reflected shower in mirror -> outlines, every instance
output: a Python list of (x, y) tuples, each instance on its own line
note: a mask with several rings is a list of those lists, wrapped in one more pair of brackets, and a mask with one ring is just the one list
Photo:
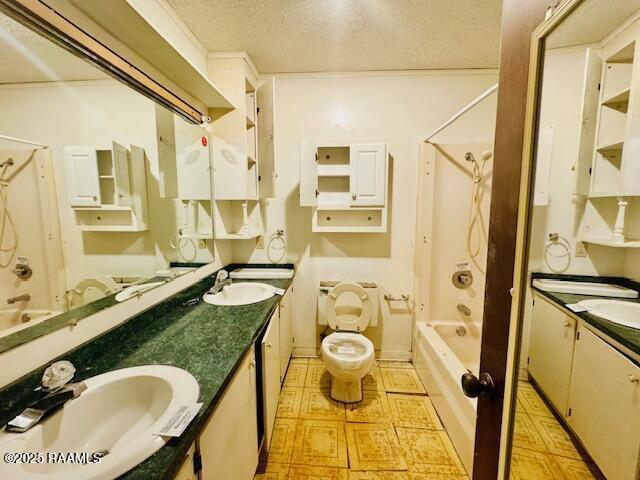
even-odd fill
[(61, 314), (75, 320), (148, 290), (213, 260), (213, 230), (211, 218), (211, 173), (208, 131), (189, 122), (10, 18), (0, 14), (0, 216), (0, 343), (4, 349), (14, 346), (6, 337), (19, 332), (22, 340), (30, 338), (27, 330)]

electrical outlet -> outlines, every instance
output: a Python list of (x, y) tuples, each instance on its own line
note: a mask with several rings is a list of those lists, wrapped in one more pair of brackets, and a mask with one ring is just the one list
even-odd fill
[(584, 243), (580, 241), (577, 241), (575, 245), (575, 257), (586, 257), (587, 255), (587, 251), (586, 247)]
[(265, 248), (264, 243), (264, 236), (259, 236), (257, 239), (256, 244), (256, 248), (259, 249), (263, 249)]

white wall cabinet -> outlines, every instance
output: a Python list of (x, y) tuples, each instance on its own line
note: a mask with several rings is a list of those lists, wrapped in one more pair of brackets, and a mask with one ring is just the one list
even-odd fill
[(566, 415), (567, 409), (576, 331), (576, 320), (536, 294), (534, 301), (530, 338), (528, 369), (529, 373), (544, 392), (554, 406), (561, 414)]
[(262, 369), (263, 397), (264, 429), (265, 434), (264, 441), (265, 451), (269, 451), (279, 398), (281, 385), (280, 378), (280, 341), (279, 337), (280, 327), (280, 321), (279, 310), (276, 309), (270, 319), (261, 344), (263, 364)]
[(260, 198), (270, 198), (275, 197), (276, 183), (275, 146), (275, 79), (269, 77), (258, 87), (257, 94), (258, 144), (259, 188)]
[(134, 232), (148, 230), (147, 186), (146, 181), (146, 158), (144, 149), (132, 145), (130, 150), (113, 141), (111, 149), (101, 149), (91, 146), (65, 146), (64, 151), (65, 170), (70, 208), (74, 210), (77, 225), (84, 231)]
[(255, 361), (255, 353), (253, 347), (243, 360), (241, 365), (228, 386), (219, 404), (200, 436), (199, 443), (202, 465), (201, 480), (252, 480), (258, 464), (256, 382)]
[(293, 350), (293, 299), (292, 286), (285, 293), (281, 299), (279, 308), (280, 312), (279, 325), (280, 323), (280, 381), (283, 382), (286, 372)]
[(581, 325), (575, 348), (570, 394), (570, 414), (567, 421), (596, 463), (609, 480), (636, 480), (638, 476), (638, 457), (640, 449), (640, 368), (589, 330)]
[(343, 232), (347, 233), (368, 232), (387, 232), (387, 222), (388, 157), (386, 143), (355, 143), (347, 145), (318, 145), (306, 139), (300, 139), (300, 206), (314, 206), (312, 226), (313, 232)]

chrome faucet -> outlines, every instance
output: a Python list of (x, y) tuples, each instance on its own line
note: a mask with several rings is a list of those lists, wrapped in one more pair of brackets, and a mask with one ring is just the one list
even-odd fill
[(231, 284), (232, 282), (227, 271), (225, 270), (219, 270), (215, 278), (214, 286), (207, 292), (212, 295), (216, 294), (219, 292), (225, 287)]
[(18, 296), (7, 298), (7, 304), (13, 304), (17, 302), (25, 301), (29, 301), (31, 297), (32, 296), (28, 293), (23, 294)]

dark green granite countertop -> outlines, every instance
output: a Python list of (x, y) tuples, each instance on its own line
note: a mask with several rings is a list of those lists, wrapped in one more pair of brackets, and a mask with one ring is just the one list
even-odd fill
[[(574, 304), (580, 301), (595, 298), (606, 298), (604, 297), (561, 293), (544, 291), (532, 286), (533, 290), (557, 304), (572, 314), (577, 316), (599, 331), (640, 356), (640, 330), (616, 324), (586, 312), (574, 312), (565, 306), (568, 304)], [(548, 278), (562, 280), (599, 282), (612, 284), (634, 289), (639, 290), (639, 285), (627, 279), (615, 277), (595, 277), (566, 275), (534, 274), (532, 279), (539, 278)], [(640, 299), (623, 299), (621, 300), (640, 303)]]
[[(253, 344), (281, 297), (277, 295), (259, 303), (244, 306), (226, 307), (209, 305), (201, 301), (201, 296), (212, 284), (212, 278), (207, 278), (99, 337), (59, 358), (71, 361), (77, 369), (74, 381), (81, 380), (112, 370), (134, 366), (153, 364), (172, 365), (189, 371), (197, 380), (200, 386), (199, 401), (205, 405), (181, 437), (172, 439), (151, 457), (121, 477), (128, 479), (169, 479), (178, 471), (189, 447), (202, 430), (215, 408), (228, 382)], [(0, 403), (3, 407), (0, 416), (0, 421), (3, 425), (41, 394), (33, 390), (39, 385), (44, 366), (22, 378), (0, 391)], [(258, 280), (285, 289), (289, 287), (291, 279), (281, 280)], [(199, 303), (191, 305), (192, 299), (199, 299)]]

